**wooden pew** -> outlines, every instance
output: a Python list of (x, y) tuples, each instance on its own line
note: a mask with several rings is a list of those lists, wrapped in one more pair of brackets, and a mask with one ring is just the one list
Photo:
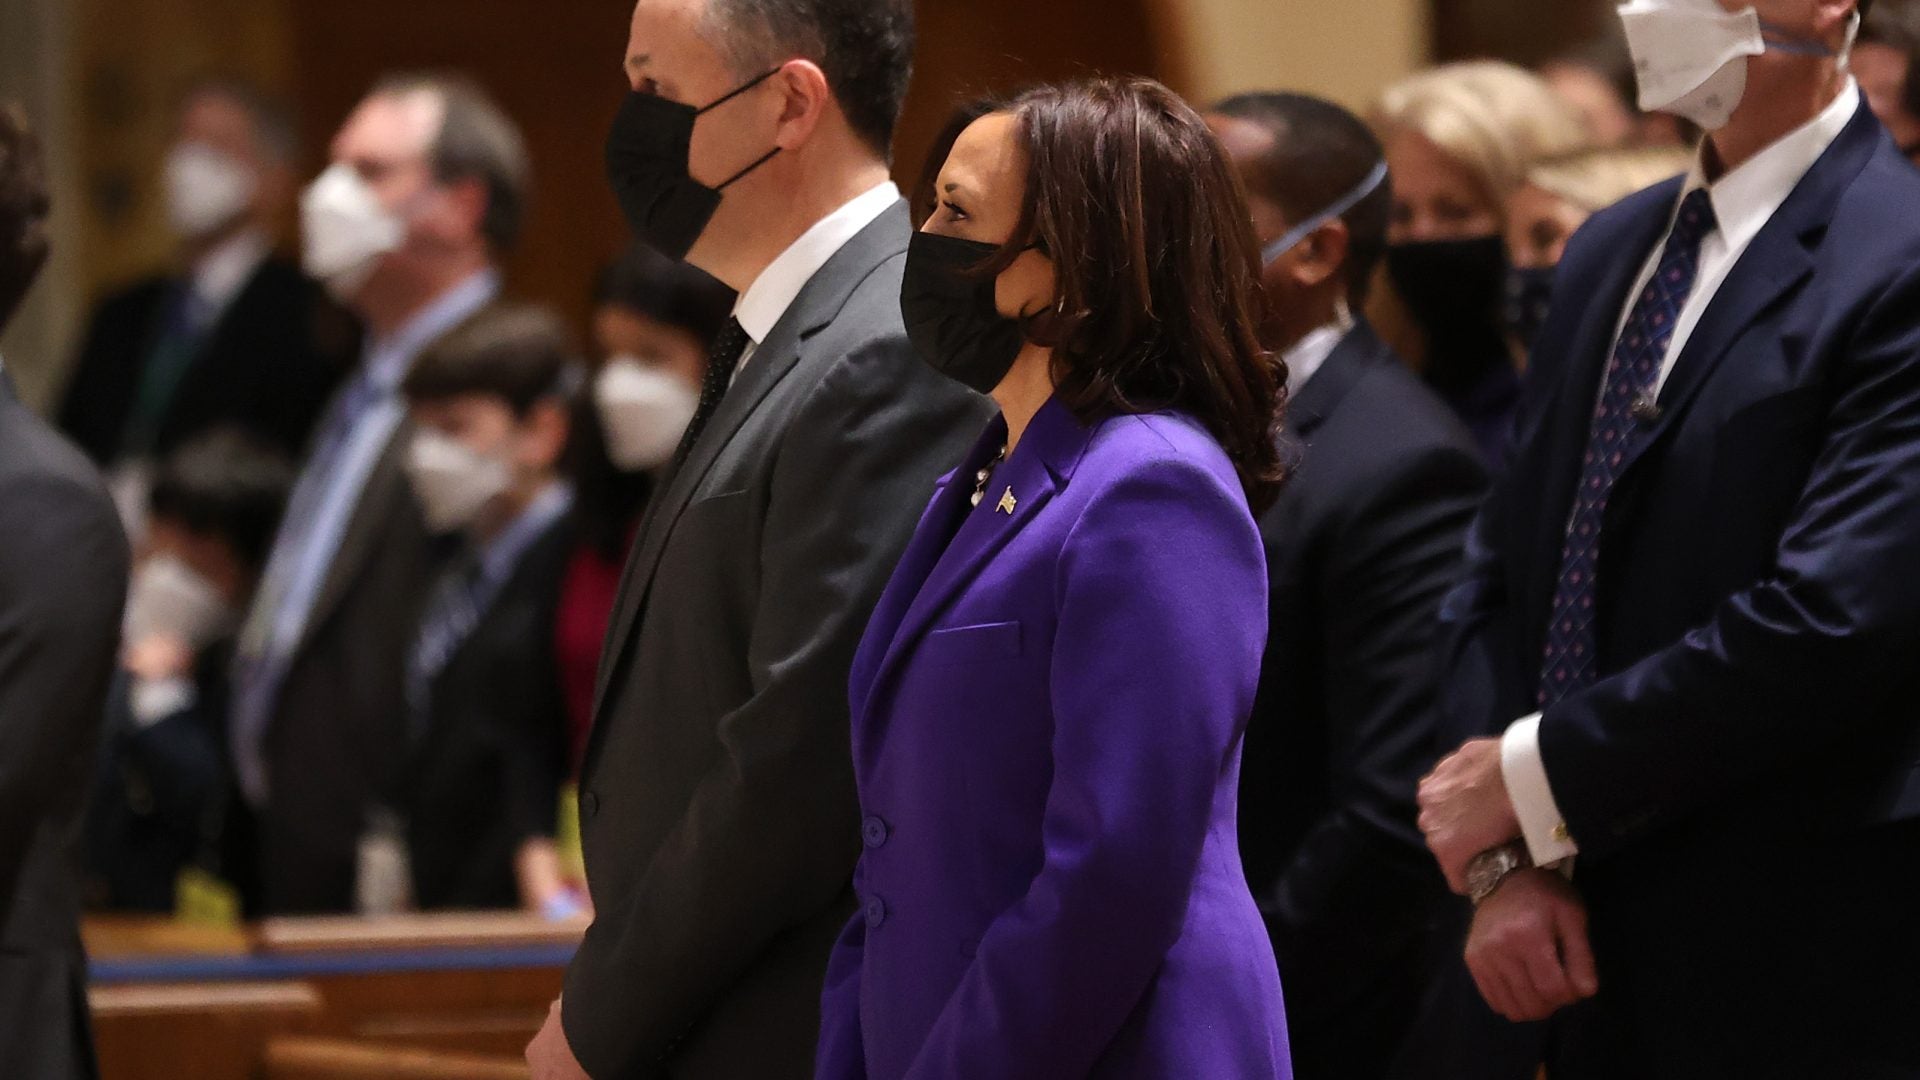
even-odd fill
[(520, 1060), (377, 1046), (339, 1040), (306, 1038), (280, 1038), (271, 1041), (266, 1048), (264, 1080), (530, 1080), (531, 1070)]
[(104, 1080), (255, 1080), (265, 1047), (276, 1036), (311, 1030), (318, 1027), (323, 1007), (319, 991), (303, 982), (235, 983), (188, 985), (159, 984), (93, 987), (89, 994), (100, 1066)]

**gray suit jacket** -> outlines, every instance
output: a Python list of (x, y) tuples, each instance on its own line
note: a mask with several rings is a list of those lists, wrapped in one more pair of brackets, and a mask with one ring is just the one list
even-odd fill
[(852, 907), (851, 874), (861, 842), (851, 767), (847, 684), (853, 650), (938, 477), (954, 465), (991, 416), (987, 402), (930, 371), (911, 351), (903, 329), (898, 296), (910, 227), (903, 202), (860, 233), (816, 274), (747, 363), (679, 474), (654, 501), (633, 552), (608, 639), (580, 798), (584, 848), (597, 918), (568, 973), (562, 1018), (573, 1052), (594, 1077), (810, 1077), (826, 957)]
[(57, 1080), (95, 1076), (85, 999), (85, 962), (78, 935), (81, 827), (109, 681), (115, 667), (130, 555), (120, 522), (97, 474), (81, 453), (18, 403), (4, 374), (0, 374), (0, 1059), (5, 1075)]

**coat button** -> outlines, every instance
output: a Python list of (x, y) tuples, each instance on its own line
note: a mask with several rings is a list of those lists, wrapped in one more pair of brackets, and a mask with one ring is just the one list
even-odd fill
[(868, 816), (863, 823), (862, 834), (865, 846), (871, 849), (876, 849), (882, 847), (890, 836), (890, 829), (884, 820), (876, 816)]
[(884, 903), (879, 897), (871, 897), (865, 905), (865, 916), (866, 924), (869, 929), (878, 929), (886, 921), (887, 911)]
[(583, 794), (581, 801), (581, 808), (587, 818), (592, 818), (597, 816), (599, 808), (599, 799), (596, 792), (588, 791)]

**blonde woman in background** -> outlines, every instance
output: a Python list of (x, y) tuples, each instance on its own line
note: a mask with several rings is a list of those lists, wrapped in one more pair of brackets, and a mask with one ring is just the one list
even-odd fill
[(1506, 324), (1523, 362), (1545, 320), (1552, 296), (1555, 271), (1570, 237), (1595, 213), (1636, 192), (1688, 170), (1692, 155), (1680, 148), (1593, 150), (1550, 159), (1535, 165), (1507, 202), (1505, 239), (1510, 266), (1506, 299)]
[(1487, 61), (1448, 65), (1413, 76), (1385, 90), (1371, 116), (1381, 137), (1393, 175), (1394, 207), (1389, 233), (1388, 273), (1420, 340), (1407, 342), (1410, 354), (1424, 358), (1424, 375), (1467, 425), (1492, 466), (1499, 468), (1520, 378), (1504, 328), (1506, 202), (1537, 162), (1586, 148), (1589, 139), (1582, 118), (1537, 76), (1510, 64)]

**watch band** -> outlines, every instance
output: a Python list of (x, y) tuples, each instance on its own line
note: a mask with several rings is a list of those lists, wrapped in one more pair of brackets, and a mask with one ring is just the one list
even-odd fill
[(1532, 868), (1533, 864), (1525, 840), (1516, 840), (1481, 853), (1468, 863), (1466, 877), (1469, 899), (1477, 907), (1495, 892), (1506, 879), (1519, 871)]

